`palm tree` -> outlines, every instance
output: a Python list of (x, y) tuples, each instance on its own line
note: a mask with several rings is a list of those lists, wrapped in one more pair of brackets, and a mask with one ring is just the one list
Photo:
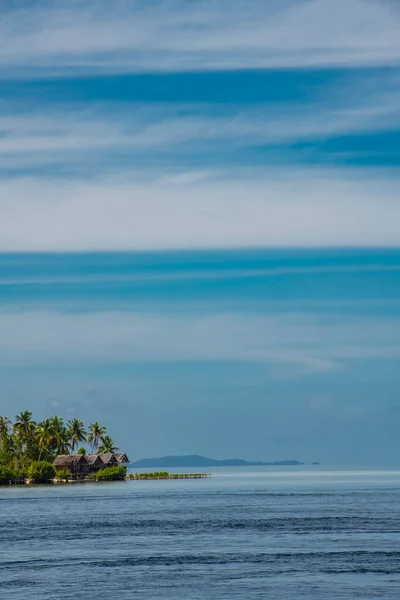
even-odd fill
[(5, 416), (0, 416), (0, 438), (3, 438), (8, 435), (10, 430), (11, 422), (9, 418)]
[(64, 427), (64, 422), (63, 418), (58, 416), (59, 415), (56, 415), (50, 418), (53, 425), (54, 430), (57, 431), (58, 431)]
[(30, 427), (30, 423), (35, 423), (32, 419), (32, 412), (26, 410), (15, 416), (15, 422), (13, 427), (16, 433), (23, 436)]
[(13, 451), (13, 446), (12, 442), (13, 442), (12, 438), (10, 434), (10, 430), (11, 422), (9, 418), (5, 416), (0, 416), (0, 451), (3, 455), (3, 460), (6, 456), (6, 460), (12, 457)]
[(49, 440), (49, 449), (54, 451), (58, 454), (69, 454), (71, 447), (69, 430), (65, 427), (64, 422), (62, 418), (56, 415), (48, 420), (50, 421), (49, 428), (50, 437)]
[(15, 422), (13, 426), (13, 430), (16, 436), (19, 440), (22, 448), (29, 444), (33, 439), (35, 432), (36, 425), (35, 421), (32, 421), (32, 412), (27, 410), (16, 415)]
[(55, 439), (56, 431), (53, 424), (53, 420), (50, 418), (46, 418), (45, 420), (41, 421), (38, 425), (36, 432), (37, 443), (39, 450), (39, 459), (40, 461), (43, 451), (51, 451), (55, 445)]
[(115, 452), (119, 450), (119, 448), (113, 445), (116, 444), (109, 434), (101, 437), (101, 444), (98, 448), (97, 453), (110, 453), (115, 454)]
[(95, 422), (90, 424), (88, 428), (89, 430), (89, 435), (87, 441), (91, 444), (92, 450), (92, 454), (94, 450), (98, 448), (99, 442), (106, 434), (106, 429), (104, 426), (100, 426), (98, 422)]
[(72, 418), (74, 419), (69, 420), (67, 424), (69, 433), (72, 452), (74, 452), (75, 448), (82, 442), (86, 442), (86, 438), (87, 434), (84, 428), (84, 422), (77, 418)]
[(62, 426), (56, 433), (56, 448), (57, 454), (69, 454), (71, 449), (70, 436), (68, 429)]

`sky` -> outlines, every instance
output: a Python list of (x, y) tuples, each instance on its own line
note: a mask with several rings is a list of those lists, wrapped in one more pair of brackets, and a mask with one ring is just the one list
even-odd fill
[(235, 456), (263, 460), (295, 459), (333, 464), (398, 464), (400, 422), (400, 249), (400, 7), (395, 0), (231, 0), (194, 0), (68, 1), (2, 0), (0, 24), (0, 413), (11, 415), (29, 407), (39, 419), (51, 412), (92, 420), (99, 416), (131, 457), (199, 453), (220, 458)]

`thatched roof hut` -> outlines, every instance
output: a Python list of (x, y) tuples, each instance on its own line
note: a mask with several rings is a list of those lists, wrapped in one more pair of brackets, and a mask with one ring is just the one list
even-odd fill
[(100, 457), (104, 467), (107, 467), (116, 466), (119, 464), (117, 460), (115, 455), (111, 453), (101, 453), (97, 455)]
[(87, 454), (86, 457), (87, 460), (89, 465), (90, 471), (96, 471), (104, 466), (99, 454)]
[(85, 455), (79, 454), (73, 455), (58, 455), (53, 462), (53, 465), (57, 471), (68, 469), (72, 475), (85, 475), (89, 470), (89, 464), (87, 460)]
[(119, 464), (129, 463), (130, 462), (128, 457), (126, 453), (122, 453), (118, 454), (115, 454), (115, 456)]
[(56, 471), (69, 470), (72, 476), (84, 476), (90, 473), (96, 472), (107, 467), (119, 466), (118, 465), (129, 462), (128, 456), (124, 453), (116, 455), (112, 453), (99, 453), (97, 454), (89, 454), (85, 455), (81, 454), (69, 455), (58, 455), (53, 462)]

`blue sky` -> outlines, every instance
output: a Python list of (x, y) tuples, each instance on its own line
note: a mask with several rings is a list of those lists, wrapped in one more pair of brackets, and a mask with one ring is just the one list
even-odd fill
[(0, 302), (0, 352), (1, 410), (9, 413), (31, 405), (39, 418), (54, 411), (69, 417), (78, 414), (87, 421), (98, 417), (134, 456), (195, 452), (213, 455), (271, 459), (294, 458), (332, 463), (396, 464), (400, 417), (399, 388), (400, 284), (400, 250), (278, 249), (270, 250), (191, 251), (140, 253), (44, 254), (3, 254), (0, 258), (1, 297)]
[[(235, 1), (203, 0), (147, 1), (89, 2), (85, 0), (62, 3), (27, 1), (3, 3), (0, 30), (0, 382), (0, 411), (12, 413), (29, 405), (42, 414), (53, 408), (69, 417), (75, 410), (90, 420), (96, 404), (130, 453), (141, 455), (192, 452), (271, 459), (291, 457), (330, 462), (391, 462), (397, 449), (399, 378), (398, 374), (400, 204), (398, 199), (400, 151), (400, 11), (397, 2), (368, 0)], [(193, 435), (185, 434), (192, 422), (199, 424)], [(137, 420), (152, 426), (133, 427)]]

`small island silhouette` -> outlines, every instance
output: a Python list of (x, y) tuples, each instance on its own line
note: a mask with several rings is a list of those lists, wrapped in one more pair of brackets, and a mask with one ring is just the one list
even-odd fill
[(255, 461), (249, 461), (236, 458), (220, 460), (210, 458), (199, 455), (184, 455), (182, 456), (166, 456), (155, 458), (146, 458), (130, 463), (130, 468), (142, 468), (165, 467), (175, 468), (186, 467), (208, 467), (263, 466), (296, 466), (304, 464), (296, 460), (287, 460), (271, 462)]

